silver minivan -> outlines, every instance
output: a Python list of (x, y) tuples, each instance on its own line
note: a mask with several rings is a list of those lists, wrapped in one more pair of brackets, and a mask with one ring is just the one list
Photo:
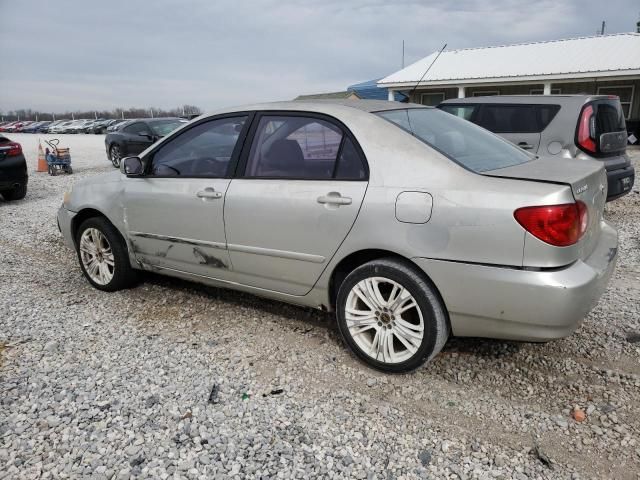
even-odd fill
[(501, 136), (525, 150), (537, 155), (558, 158), (594, 159), (603, 162), (607, 172), (608, 186), (607, 202), (630, 193), (634, 180), (634, 169), (626, 153), (627, 135), (624, 115), (618, 97), (602, 95), (516, 95), (512, 96), (490, 96), (453, 99), (442, 102), (438, 108), (470, 121)]

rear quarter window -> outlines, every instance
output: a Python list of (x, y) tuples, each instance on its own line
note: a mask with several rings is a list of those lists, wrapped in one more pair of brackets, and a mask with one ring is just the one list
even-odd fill
[(511, 143), (463, 119), (437, 109), (427, 108), (406, 109), (382, 111), (376, 114), (401, 128), (469, 170), (479, 173), (521, 164), (532, 160), (534, 157)]

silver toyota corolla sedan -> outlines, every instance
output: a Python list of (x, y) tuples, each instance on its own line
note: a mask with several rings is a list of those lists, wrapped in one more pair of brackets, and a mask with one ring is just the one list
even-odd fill
[(138, 270), (146, 270), (222, 287), (232, 288), (292, 303), (336, 312), (339, 329), (353, 353), (376, 369), (398, 372), (416, 368), (439, 352), (451, 334), (542, 342), (571, 334), (598, 299), (613, 271), (617, 252), (617, 232), (603, 218), (607, 180), (601, 162), (540, 159), (475, 125), (439, 110), (418, 105), (372, 101), (294, 102), (252, 105), (199, 117), (134, 157), (123, 160), (120, 171), (80, 181), (65, 197), (57, 219), (66, 243), (77, 251), (80, 267), (92, 286), (108, 292), (131, 286)]

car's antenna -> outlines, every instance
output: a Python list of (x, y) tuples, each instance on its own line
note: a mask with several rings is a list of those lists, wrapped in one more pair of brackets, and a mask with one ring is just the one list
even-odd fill
[(425, 71), (421, 78), (420, 79), (409, 93), (409, 99), (410, 101), (412, 95), (420, 83), (424, 78), (430, 69), (445, 49), (447, 45), (445, 43), (434, 59)]

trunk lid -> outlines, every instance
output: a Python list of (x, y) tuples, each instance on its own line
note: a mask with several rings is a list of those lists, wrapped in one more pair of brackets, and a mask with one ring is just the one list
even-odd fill
[(541, 182), (570, 186), (576, 201), (581, 201), (586, 205), (588, 212), (588, 226), (586, 232), (578, 243), (577, 258), (585, 259), (591, 254), (597, 243), (600, 234), (601, 222), (607, 194), (607, 181), (606, 172), (601, 162), (589, 160), (559, 159), (548, 157), (539, 157), (532, 161), (517, 165), (484, 173), (489, 176)]

